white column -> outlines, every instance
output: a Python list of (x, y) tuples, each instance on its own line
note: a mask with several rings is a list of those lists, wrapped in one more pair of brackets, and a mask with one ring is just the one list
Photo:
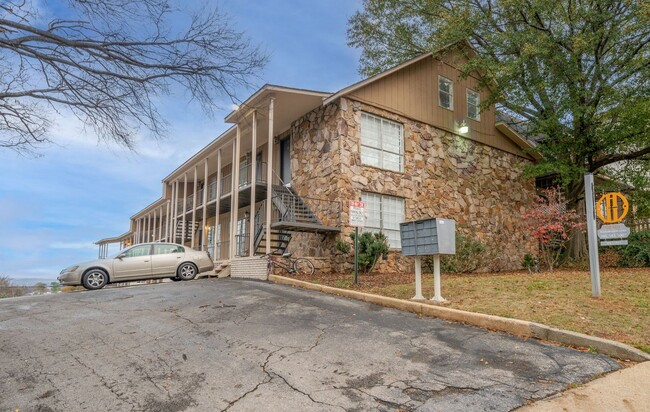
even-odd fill
[(147, 239), (145, 243), (150, 242), (151, 242), (152, 238), (151, 234), (152, 232), (152, 220), (151, 211), (147, 216)]
[(166, 210), (165, 231), (165, 240), (166, 242), (170, 242), (170, 216), (171, 218), (170, 211), (170, 200), (167, 200), (166, 205)]
[(195, 165), (194, 170), (193, 194), (192, 210), (191, 233), (191, 248), (195, 248), (195, 228), (196, 218), (197, 196), (197, 165)]
[(204, 163), (204, 169), (203, 192), (203, 199), (202, 222), (202, 238), (201, 243), (203, 248), (207, 251), (207, 213), (208, 193), (209, 189), (208, 180), (208, 162), (209, 158), (207, 156)]
[(249, 249), (250, 256), (254, 256), (255, 253), (254, 248), (255, 239), (254, 238), (255, 234), (256, 192), (256, 188), (257, 158), (256, 154), (257, 140), (257, 112), (253, 110), (252, 119), (252, 127), (251, 150), (252, 155), (251, 174), (251, 192), (250, 196), (251, 202), (250, 210)]
[(236, 257), (236, 243), (235, 238), (237, 230), (238, 206), (239, 178), (240, 157), (241, 137), (241, 132), (239, 124), (236, 125), (236, 138), (233, 147), (233, 168), (232, 177), (233, 181), (231, 197), (232, 202), (231, 213), (231, 232), (230, 236), (231, 244), (230, 242), (231, 258)]
[(176, 179), (172, 184), (172, 199), (171, 210), (172, 208), (171, 220), (170, 235), (172, 243), (176, 243), (177, 209), (177, 198), (178, 194), (177, 190), (178, 182)]
[(140, 230), (140, 221), (138, 218), (135, 222), (135, 228), (134, 241), (133, 243), (134, 245), (138, 243), (139, 236)]
[(220, 217), (220, 208), (221, 186), (221, 167), (222, 169), (221, 160), (221, 149), (218, 149), (217, 154), (217, 179), (216, 190), (215, 213), (215, 217), (214, 246), (214, 251), (213, 256), (215, 259), (217, 255), (217, 251), (218, 243), (222, 240), (216, 238), (217, 232), (217, 226), (219, 225)]
[(158, 217), (159, 215), (158, 222), (158, 234), (157, 239), (160, 241), (162, 241), (162, 225), (163, 221), (162, 204), (158, 209)]
[(182, 223), (181, 240), (181, 244), (185, 245), (186, 233), (187, 227), (186, 223), (186, 219), (187, 193), (187, 172), (185, 172), (184, 177), (183, 197), (182, 208)]
[(266, 211), (266, 249), (265, 254), (271, 254), (271, 245), (270, 241), (271, 237), (271, 209), (272, 203), (271, 201), (273, 192), (272, 187), (273, 177), (273, 139), (274, 135), (273, 126), (274, 104), (274, 98), (271, 98), (269, 104), (269, 111), (268, 115), (269, 119), (268, 131), (267, 158), (267, 188)]

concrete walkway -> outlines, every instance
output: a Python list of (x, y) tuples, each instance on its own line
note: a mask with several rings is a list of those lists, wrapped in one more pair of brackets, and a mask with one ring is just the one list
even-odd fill
[(587, 411), (592, 412), (616, 411), (643, 412), (650, 411), (650, 362), (645, 362), (623, 370), (616, 371), (602, 378), (595, 380), (584, 385), (567, 391), (554, 398), (540, 401), (516, 410), (520, 412)]

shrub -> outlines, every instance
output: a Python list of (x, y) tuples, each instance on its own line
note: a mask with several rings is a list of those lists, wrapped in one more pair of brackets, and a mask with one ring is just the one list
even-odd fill
[(617, 251), (621, 254), (618, 263), (619, 265), (625, 267), (650, 267), (650, 230), (645, 231), (633, 232), (628, 238), (628, 245), (620, 247)]
[(344, 254), (346, 254), (350, 253), (351, 247), (351, 246), (349, 243), (339, 240), (336, 243), (336, 249), (340, 252)]
[(568, 208), (568, 204), (560, 191), (554, 188), (542, 190), (542, 196), (538, 196), (535, 205), (528, 213), (521, 215), (523, 227), (539, 242), (539, 255), (540, 261), (550, 272), (557, 265), (568, 241), (572, 230), (584, 226), (583, 218), (574, 211)]
[(525, 254), (525, 255), (522, 262), (522, 267), (526, 269), (527, 269), (530, 274), (539, 272), (539, 269), (538, 260), (536, 256), (531, 254)]
[[(362, 272), (367, 273), (371, 272), (375, 266), (378, 259), (381, 256), (388, 253), (389, 247), (385, 234), (379, 233), (375, 233), (365, 232), (360, 234), (358, 242), (358, 260), (359, 268)], [(356, 235), (351, 233), (350, 237), (354, 241)]]
[[(487, 246), (478, 240), (456, 233), (456, 255), (446, 255), (441, 257), (441, 271), (447, 273), (469, 273), (474, 272), (486, 265), (486, 258), (488, 251)], [(423, 260), (423, 270), (427, 272), (433, 272), (433, 256), (426, 256)]]

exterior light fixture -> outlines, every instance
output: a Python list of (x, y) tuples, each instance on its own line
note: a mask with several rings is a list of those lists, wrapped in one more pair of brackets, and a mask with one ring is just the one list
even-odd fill
[(461, 134), (465, 134), (469, 132), (469, 127), (464, 119), (460, 124), (459, 127), (459, 131)]
[(250, 218), (250, 214), (247, 210), (244, 214), (244, 219), (248, 221)]

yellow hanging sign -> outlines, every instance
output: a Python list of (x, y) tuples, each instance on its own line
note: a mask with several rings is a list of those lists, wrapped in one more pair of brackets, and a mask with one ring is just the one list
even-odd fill
[(621, 222), (627, 214), (629, 209), (629, 203), (625, 196), (619, 192), (610, 192), (601, 196), (596, 205), (596, 211), (597, 215), (602, 222), (608, 224)]

